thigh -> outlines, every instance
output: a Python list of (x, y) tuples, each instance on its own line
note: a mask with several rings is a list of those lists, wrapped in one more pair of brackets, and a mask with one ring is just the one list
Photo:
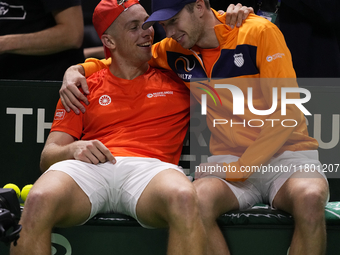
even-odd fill
[(261, 194), (258, 188), (259, 184), (253, 179), (248, 179), (242, 182), (234, 182), (228, 181), (215, 177), (207, 177), (202, 179), (196, 180), (201, 182), (199, 186), (197, 182), (196, 189), (200, 189), (199, 193), (200, 199), (203, 197), (207, 197), (206, 202), (207, 204), (209, 199), (210, 200), (217, 204), (224, 207), (222, 213), (232, 210), (238, 209), (243, 210), (250, 208), (257, 203), (261, 203), (262, 199)]
[[(46, 173), (50, 171), (61, 172), (67, 175), (76, 183), (75, 187), (80, 188), (80, 194), (84, 193), (86, 197), (90, 202), (90, 214), (88, 219), (99, 213), (111, 212), (115, 201), (117, 200), (112, 191), (112, 189), (120, 190), (113, 185), (116, 183), (111, 180), (119, 179), (117, 173), (119, 173), (115, 167), (115, 164), (108, 162), (101, 164), (97, 164), (97, 165), (84, 162), (77, 160), (66, 160), (57, 163), (51, 166)], [(70, 193), (71, 198), (74, 196)]]
[[(242, 182), (233, 182), (224, 180), (216, 177), (216, 178), (207, 177), (199, 180), (200, 182), (195, 181), (197, 185), (195, 185), (198, 190), (199, 194), (200, 200), (205, 197), (207, 199), (203, 202), (209, 204), (209, 200), (214, 203), (213, 207), (221, 207), (216, 211), (219, 212), (224, 213), (228, 211), (237, 209), (244, 210), (252, 207), (254, 204), (262, 202), (261, 194), (258, 186), (262, 183), (256, 178), (250, 178)], [(223, 162), (228, 163), (235, 162), (240, 158), (232, 155), (215, 155), (208, 158), (208, 162)]]
[(269, 179), (269, 188), (264, 191), (267, 198), (272, 206), (286, 211), (291, 212), (293, 204), (297, 201), (301, 202), (306, 195), (310, 194), (319, 195), (321, 200), (327, 200), (328, 194), (328, 183), (325, 174), (317, 170), (321, 168), (321, 164), (318, 158), (318, 153), (315, 149), (310, 151), (286, 151), (278, 157), (272, 159), (269, 163), (269, 165), (280, 167), (281, 171), (271, 176), (274, 178)]
[(34, 211), (46, 217), (47, 220), (52, 220), (47, 218), (51, 215), (54, 222), (54, 225), (64, 227), (76, 225), (83, 223), (89, 217), (91, 209), (91, 204), (88, 197), (73, 179), (65, 173), (58, 171), (50, 171), (43, 174), (36, 182), (33, 186), (27, 198), (25, 209)]
[(183, 173), (174, 169), (166, 169), (155, 175), (145, 188), (138, 200), (136, 207), (136, 212), (138, 220), (143, 226), (160, 227), (168, 227), (169, 214), (172, 206), (175, 206), (176, 200), (187, 199), (189, 200), (194, 197), (195, 191), (193, 185)]

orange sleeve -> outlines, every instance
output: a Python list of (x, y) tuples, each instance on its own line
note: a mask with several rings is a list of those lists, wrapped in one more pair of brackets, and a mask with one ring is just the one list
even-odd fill
[[(60, 99), (59, 100), (57, 104), (54, 118), (50, 132), (57, 131), (63, 132), (68, 134), (72, 136), (76, 139), (80, 139), (82, 134), (83, 127), (82, 122), (82, 115), (78, 115), (73, 112), (74, 111), (68, 112), (67, 113)], [(83, 105), (86, 107), (84, 103)]]
[[(283, 36), (276, 26), (270, 24), (260, 32), (258, 36), (257, 65), (259, 69), (261, 78), (260, 82), (260, 86), (263, 96), (263, 100), (267, 101), (268, 106), (272, 106), (272, 93), (273, 87), (277, 87), (277, 109), (266, 118), (276, 120), (275, 125), (270, 121), (265, 123), (261, 130), (259, 135), (255, 141), (250, 145), (242, 155), (237, 162), (229, 164), (224, 163), (224, 167), (233, 167), (233, 171), (226, 172), (226, 180), (233, 181), (244, 181), (253, 173), (245, 171), (245, 167), (260, 166), (265, 163), (276, 154), (293, 134), (298, 125), (304, 125), (304, 117), (301, 111), (294, 105), (287, 105), (287, 110), (286, 115), (281, 116), (281, 87), (298, 87), (296, 82), (294, 69), (292, 63), (291, 55), (287, 47)], [(294, 127), (284, 127), (280, 124), (283, 119), (294, 119), (298, 124)], [(299, 98), (299, 93), (289, 93), (286, 97), (293, 98)]]
[(152, 67), (164, 69), (171, 70), (171, 69), (167, 61), (167, 50), (170, 49), (174, 50), (173, 42), (171, 40), (173, 39), (166, 38), (161, 41), (157, 43), (152, 46), (152, 57), (150, 61), (148, 62)]
[[(234, 167), (234, 171), (228, 171), (226, 174), (226, 180), (233, 181), (244, 181), (253, 173), (249, 171), (245, 171), (245, 169), (250, 169), (255, 166), (259, 167), (263, 165), (274, 156), (285, 143), (295, 130), (295, 127), (282, 127), (279, 123), (282, 121), (276, 121), (275, 127), (270, 127), (271, 123), (266, 123), (263, 128), (259, 136), (253, 144), (249, 146), (239, 159), (239, 161), (228, 164), (224, 163), (223, 165), (227, 167), (230, 165), (230, 167)], [(292, 109), (287, 109), (287, 119), (295, 119), (299, 124), (301, 121), (301, 115), (298, 109), (297, 110), (292, 107), (288, 107)], [(279, 119), (279, 113), (275, 113), (268, 117), (268, 119)]]
[(279, 29), (273, 24), (268, 21), (269, 24), (259, 32), (258, 40), (257, 55), (256, 63), (260, 71), (260, 78), (295, 78), (296, 76), (293, 66), (291, 54), (287, 46), (283, 35)]
[(111, 62), (111, 58), (99, 60), (100, 59), (90, 58), (88, 59), (86, 59), (85, 63), (79, 64), (82, 65), (85, 71), (85, 76), (86, 78), (93, 74), (94, 73), (104, 68), (108, 68), (110, 66)]

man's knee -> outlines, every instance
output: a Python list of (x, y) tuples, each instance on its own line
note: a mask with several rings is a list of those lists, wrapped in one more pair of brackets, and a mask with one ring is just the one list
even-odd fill
[(174, 187), (172, 190), (168, 191), (167, 202), (169, 209), (169, 211), (173, 214), (177, 216), (181, 216), (190, 215), (193, 213), (197, 213), (198, 209), (198, 203), (197, 194), (193, 186), (194, 185), (189, 184), (184, 186)]
[(45, 215), (48, 208), (53, 209), (50, 207), (57, 203), (56, 202), (51, 192), (45, 192), (45, 191), (38, 188), (33, 188), (29, 193), (25, 202), (24, 210), (25, 214), (26, 212), (32, 215), (39, 215), (43, 216), (44, 213)]
[(300, 185), (294, 188), (293, 201), (293, 216), (296, 218), (300, 217), (304, 219), (312, 222), (316, 220), (322, 220), (324, 217), (324, 208), (326, 204), (328, 196), (328, 187), (327, 182), (323, 179), (304, 179), (306, 180), (301, 180)]
[(304, 179), (299, 182), (299, 185), (295, 186), (293, 192), (294, 192), (293, 196), (297, 197), (297, 201), (295, 202), (295, 206), (301, 205), (302, 202), (302, 204), (319, 205), (323, 206), (325, 205), (328, 194), (328, 187), (325, 180), (321, 179)]

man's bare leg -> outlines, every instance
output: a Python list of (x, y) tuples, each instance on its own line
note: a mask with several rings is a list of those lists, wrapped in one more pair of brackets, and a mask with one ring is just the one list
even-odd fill
[(19, 223), (23, 226), (16, 246), (11, 245), (11, 255), (51, 255), (51, 234), (53, 226), (69, 227), (84, 222), (89, 216), (91, 209), (91, 205), (89, 199), (85, 194), (69, 175), (58, 171), (50, 171), (40, 177), (32, 188), (27, 198), (21, 219)]
[(138, 219), (144, 224), (154, 227), (169, 227), (168, 255), (179, 255), (196, 254), (194, 255), (206, 254), (206, 234), (200, 217), (197, 194), (193, 185), (186, 176), (174, 169), (167, 169), (157, 174), (150, 182), (143, 192), (137, 204), (136, 208)]
[(208, 255), (229, 255), (230, 253), (227, 244), (223, 235), (216, 221), (216, 220), (221, 214), (229, 211), (234, 210), (239, 208), (238, 200), (234, 194), (226, 184), (221, 180), (217, 178), (205, 178), (194, 181), (194, 185), (196, 189), (198, 195), (200, 207), (200, 211), (205, 229), (207, 234), (208, 246)]
[(325, 254), (326, 248), (326, 231), (324, 214), (324, 210), (328, 194), (328, 185), (325, 179), (318, 173), (311, 173), (315, 178), (301, 178), (301, 173), (295, 173), (285, 183), (280, 189), (274, 199), (273, 204), (275, 208), (283, 210), (292, 214), (295, 221), (295, 228), (289, 252), (290, 255), (321, 255)]

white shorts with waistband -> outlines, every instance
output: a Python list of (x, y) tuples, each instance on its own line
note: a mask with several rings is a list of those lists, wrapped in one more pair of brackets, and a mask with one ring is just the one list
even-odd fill
[[(53, 170), (61, 171), (71, 176), (89, 198), (92, 206), (90, 215), (87, 220), (99, 213), (103, 213), (114, 212), (128, 215), (138, 220), (136, 213), (136, 206), (139, 198), (146, 187), (155, 175), (166, 169), (174, 169), (184, 174), (182, 170), (176, 165), (170, 163), (166, 163), (154, 158), (130, 157), (115, 157), (117, 162), (113, 164), (109, 162), (103, 163), (96, 165), (76, 160), (67, 160), (59, 162), (51, 166), (46, 172)], [(150, 227), (139, 222), (143, 227), (150, 228)]]
[[(232, 182), (223, 180), (229, 187), (235, 195), (239, 203), (239, 209), (242, 210), (248, 209), (257, 203), (263, 203), (272, 205), (274, 199), (277, 193), (284, 183), (296, 172), (300, 172), (305, 168), (311, 170), (308, 172), (314, 172), (318, 169), (323, 169), (318, 158), (318, 150), (310, 150), (308, 151), (286, 151), (278, 156), (271, 159), (254, 173), (244, 182)], [(208, 162), (223, 162), (228, 163), (235, 162), (240, 158), (232, 155), (216, 155), (208, 158)], [(321, 171), (319, 175), (327, 180), (325, 174)]]

